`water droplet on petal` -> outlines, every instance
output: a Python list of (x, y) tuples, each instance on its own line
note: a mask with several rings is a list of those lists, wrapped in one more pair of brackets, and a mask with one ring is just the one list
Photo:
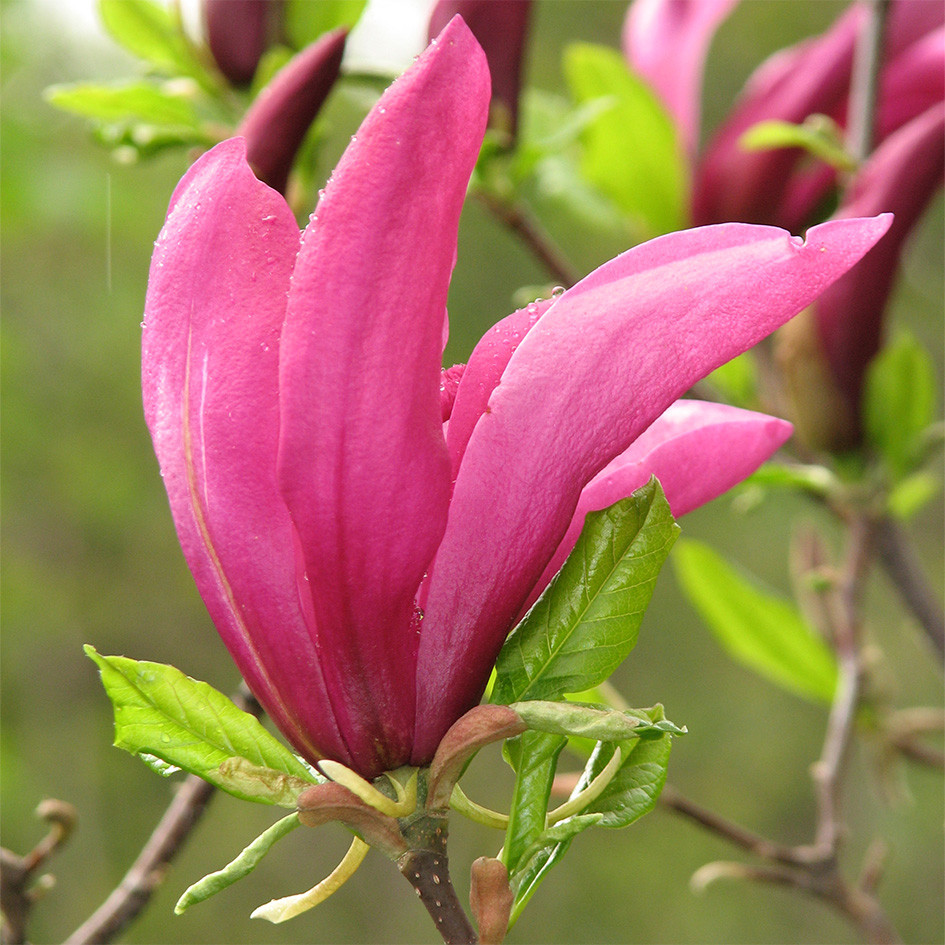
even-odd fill
[(558, 299), (564, 294), (566, 290), (563, 286), (558, 285), (553, 288), (551, 295), (551, 299)]

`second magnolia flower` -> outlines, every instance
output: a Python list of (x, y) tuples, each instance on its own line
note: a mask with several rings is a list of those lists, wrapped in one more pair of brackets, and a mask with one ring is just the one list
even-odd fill
[(673, 402), (695, 382), (787, 321), (858, 260), (886, 230), (888, 218), (837, 221), (811, 231), (805, 243), (776, 228), (732, 224), (672, 234), (629, 250), (560, 296), (516, 312), (487, 333), (462, 371), (441, 372), (447, 297), (466, 189), (483, 137), (491, 93), (485, 56), (458, 17), (373, 108), (342, 158), (301, 238), (283, 197), (253, 178), (236, 138), (212, 149), (191, 168), (175, 192), (152, 262), (142, 347), (145, 409), (183, 550), (218, 631), (255, 694), (293, 746), (309, 761), (330, 756), (369, 777), (404, 764), (427, 764), (447, 727), (480, 699), (499, 648), (522, 610), (544, 586), (575, 538), (584, 514), (628, 494), (656, 470), (677, 515), (708, 500), (744, 477), (790, 434), (784, 421), (716, 406)]

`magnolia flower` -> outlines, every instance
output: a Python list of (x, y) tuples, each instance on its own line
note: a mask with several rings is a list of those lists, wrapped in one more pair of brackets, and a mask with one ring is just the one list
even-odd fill
[(622, 33), (622, 45), (625, 57), (630, 66), (651, 85), (674, 120), (683, 144), (690, 155), (695, 153), (699, 146), (702, 82), (706, 56), (716, 29), (736, 5), (739, 0), (635, 0), (629, 8)]
[(484, 53), (458, 17), (375, 105), (346, 150), (302, 236), (284, 199), (251, 175), (240, 139), (223, 142), (194, 164), (175, 191), (152, 261), (143, 336), (144, 405), (184, 553), (216, 627), (254, 693), (297, 751), (310, 761), (331, 757), (369, 778), (404, 764), (427, 765), (447, 727), (479, 700), (505, 635), (571, 540), (574, 518), (634, 488), (656, 468), (677, 510), (689, 508), (725, 489), (777, 447), (789, 430), (781, 420), (689, 404), (661, 417), (693, 382), (751, 345), (806, 306), (875, 244), (889, 220), (841, 220), (813, 229), (805, 242), (778, 229), (735, 224), (672, 234), (629, 250), (563, 293), (512, 314), (487, 333), (464, 368), (441, 372), (447, 293), (456, 252), (459, 216), (486, 125), (491, 90)]
[(864, 259), (827, 289), (804, 317), (793, 322), (779, 339), (779, 357), (793, 402), (793, 411), (802, 439), (815, 448), (842, 449), (857, 444), (861, 434), (861, 402), (868, 366), (882, 346), (887, 302), (899, 268), (899, 261), (904, 245), (942, 183), (945, 172), (945, 103), (940, 102), (889, 136), (856, 173), (835, 218), (849, 218), (889, 211), (895, 216), (889, 230)]
[[(693, 189), (693, 220), (697, 225), (731, 220), (776, 224), (795, 231), (805, 225), (836, 184), (836, 172), (822, 163), (810, 167), (802, 150), (793, 147), (748, 152), (741, 143), (742, 134), (761, 121), (776, 120), (800, 124), (814, 114), (826, 114), (844, 128), (856, 44), (870, 14), (867, 4), (853, 4), (825, 34), (775, 54), (755, 71), (733, 111), (713, 137), (696, 166)], [(878, 95), (877, 133), (879, 142), (945, 96), (945, 6), (939, 3), (892, 0), (885, 34), (884, 59)]]

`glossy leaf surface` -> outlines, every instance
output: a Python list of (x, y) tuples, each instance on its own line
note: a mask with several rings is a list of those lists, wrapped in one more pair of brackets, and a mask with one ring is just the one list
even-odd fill
[(634, 647), (642, 617), (653, 591), (657, 575), (679, 531), (658, 482), (653, 480), (634, 494), (603, 511), (589, 514), (581, 537), (557, 576), (509, 637), (498, 658), (492, 702), (503, 703), (541, 699), (554, 700), (593, 687), (608, 677)]

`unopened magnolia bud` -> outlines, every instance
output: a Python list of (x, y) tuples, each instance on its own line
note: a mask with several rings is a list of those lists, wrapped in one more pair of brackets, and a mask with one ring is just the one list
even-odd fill
[(455, 14), (461, 16), (485, 52), (488, 61), (492, 83), (492, 94), (489, 123), (492, 128), (508, 135), (510, 141), (514, 141), (516, 133), (523, 55), (531, 4), (529, 0), (439, 0), (431, 14), (428, 31), (430, 40), (436, 37)]
[(856, 446), (857, 428), (852, 412), (838, 386), (823, 351), (813, 310), (808, 308), (776, 332), (774, 352), (783, 383), (796, 433), (803, 444), (813, 450), (842, 451)]
[(204, 18), (208, 44), (215, 62), (223, 75), (235, 86), (247, 85), (251, 82), (260, 59), (267, 48), (275, 42), (282, 15), (282, 0), (204, 0)]
[(507, 931), (511, 911), (514, 901), (514, 896), (509, 884), (508, 872), (505, 866), (500, 860), (481, 856), (472, 863), (471, 872), (470, 906), (479, 931), (479, 942), (483, 945), (501, 945)]
[(346, 29), (335, 29), (301, 51), (289, 61), (260, 93), (246, 114), (236, 133), (246, 138), (247, 158), (257, 177), (274, 189), (284, 193), (295, 157), (307, 132), (338, 77), (347, 34)]

